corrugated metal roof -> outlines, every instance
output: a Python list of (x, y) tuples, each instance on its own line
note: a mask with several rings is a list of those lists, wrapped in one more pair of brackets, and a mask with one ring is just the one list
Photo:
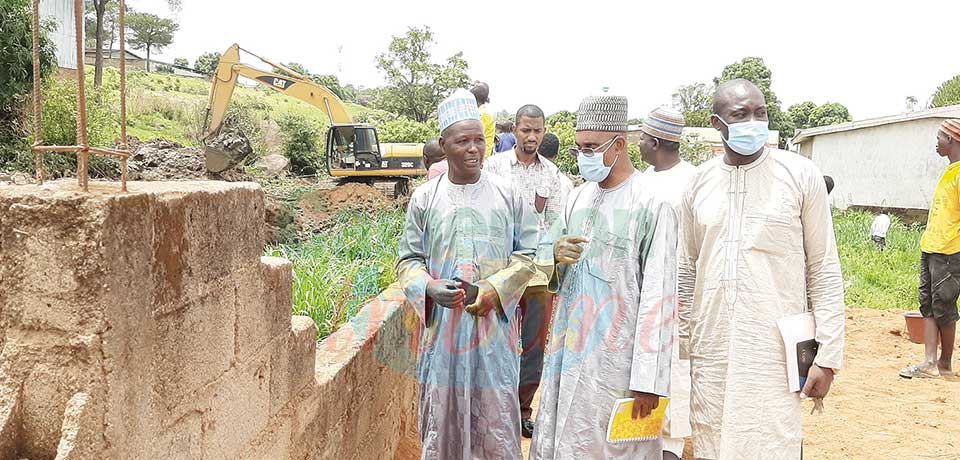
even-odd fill
[(59, 67), (73, 69), (77, 68), (76, 43), (76, 32), (73, 0), (42, 0), (39, 6), (41, 19), (52, 21), (57, 28), (49, 34), (49, 38), (54, 44), (56, 48), (56, 56)]
[(960, 105), (954, 105), (927, 110), (906, 113), (833, 125), (821, 127), (805, 129), (797, 132), (791, 142), (795, 145), (800, 144), (816, 136), (830, 134), (903, 122), (921, 119), (932, 118), (960, 118)]

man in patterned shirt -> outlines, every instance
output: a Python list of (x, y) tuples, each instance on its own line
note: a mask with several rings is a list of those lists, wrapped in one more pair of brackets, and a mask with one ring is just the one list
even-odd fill
[[(564, 207), (566, 196), (562, 191), (559, 168), (537, 152), (545, 133), (545, 119), (543, 111), (535, 105), (525, 105), (517, 111), (514, 132), (518, 144), (514, 148), (492, 156), (485, 161), (484, 170), (496, 174), (504, 178), (521, 197), (528, 211), (536, 214), (539, 224), (539, 233), (541, 237), (553, 224)], [(521, 433), (528, 438), (532, 437), (533, 429), (531, 404), (541, 379), (545, 344), (551, 316), (554, 296), (547, 290), (548, 278), (544, 273), (538, 272), (528, 285), (521, 300), (520, 307), (522, 315), (521, 332), (522, 353), (521, 358), (519, 396), (521, 411)]]

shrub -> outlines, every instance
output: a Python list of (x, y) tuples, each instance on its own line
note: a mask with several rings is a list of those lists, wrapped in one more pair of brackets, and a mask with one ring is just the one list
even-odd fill
[[(76, 121), (77, 117), (77, 89), (76, 82), (69, 80), (52, 79), (45, 84), (43, 91), (43, 115), (42, 142), (47, 145), (77, 145)], [(112, 90), (113, 82), (105, 75), (104, 86), (99, 90), (94, 90), (92, 83), (88, 81), (86, 102), (87, 112), (87, 145), (98, 147), (112, 147), (119, 136), (119, 92)], [(77, 155), (52, 153), (44, 155), (46, 175), (55, 178), (76, 174)], [(119, 169), (116, 160), (102, 156), (92, 155), (89, 170), (91, 177), (119, 178)]]
[(291, 163), (291, 168), (294, 173), (302, 175), (312, 175), (321, 170), (323, 157), (322, 148), (323, 143), (321, 139), (323, 131), (320, 127), (299, 116), (293, 115), (284, 115), (277, 120), (281, 134), (284, 155), (288, 157)]
[(404, 117), (381, 124), (377, 128), (380, 143), (423, 143), (430, 139), (439, 136), (438, 127), (434, 127), (427, 123), (420, 123)]

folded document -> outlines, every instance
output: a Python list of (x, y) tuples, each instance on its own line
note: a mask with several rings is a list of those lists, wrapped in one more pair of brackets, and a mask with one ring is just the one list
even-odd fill
[(813, 313), (803, 313), (778, 319), (777, 324), (781, 334), (786, 352), (787, 376), (790, 392), (799, 392), (805, 384), (808, 372), (814, 361), (818, 350), (818, 345), (815, 340), (816, 330), (815, 319)]

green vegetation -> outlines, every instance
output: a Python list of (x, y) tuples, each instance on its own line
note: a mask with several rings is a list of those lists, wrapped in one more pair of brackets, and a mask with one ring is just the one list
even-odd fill
[(960, 104), (960, 75), (958, 75), (942, 83), (933, 94), (931, 102), (931, 107), (942, 107), (956, 104)]
[(870, 238), (870, 228), (874, 214), (858, 211), (834, 212), (834, 223), (844, 279), (847, 306), (880, 309), (916, 310), (917, 306), (921, 226), (916, 224), (909, 226), (905, 225), (895, 216), (891, 216), (891, 225), (886, 239), (887, 245), (883, 252), (878, 251), (876, 245)]
[(344, 210), (337, 216), (336, 225), (298, 246), (280, 246), (268, 249), (266, 254), (286, 258), (292, 262), (294, 272), (293, 313), (310, 316), (317, 324), (319, 331), (318, 339), (325, 338), (356, 314), (365, 301), (379, 294), (383, 289), (396, 280), (395, 264), (397, 259), (397, 243), (400, 237), (405, 213), (402, 208), (372, 212), (361, 210)]

